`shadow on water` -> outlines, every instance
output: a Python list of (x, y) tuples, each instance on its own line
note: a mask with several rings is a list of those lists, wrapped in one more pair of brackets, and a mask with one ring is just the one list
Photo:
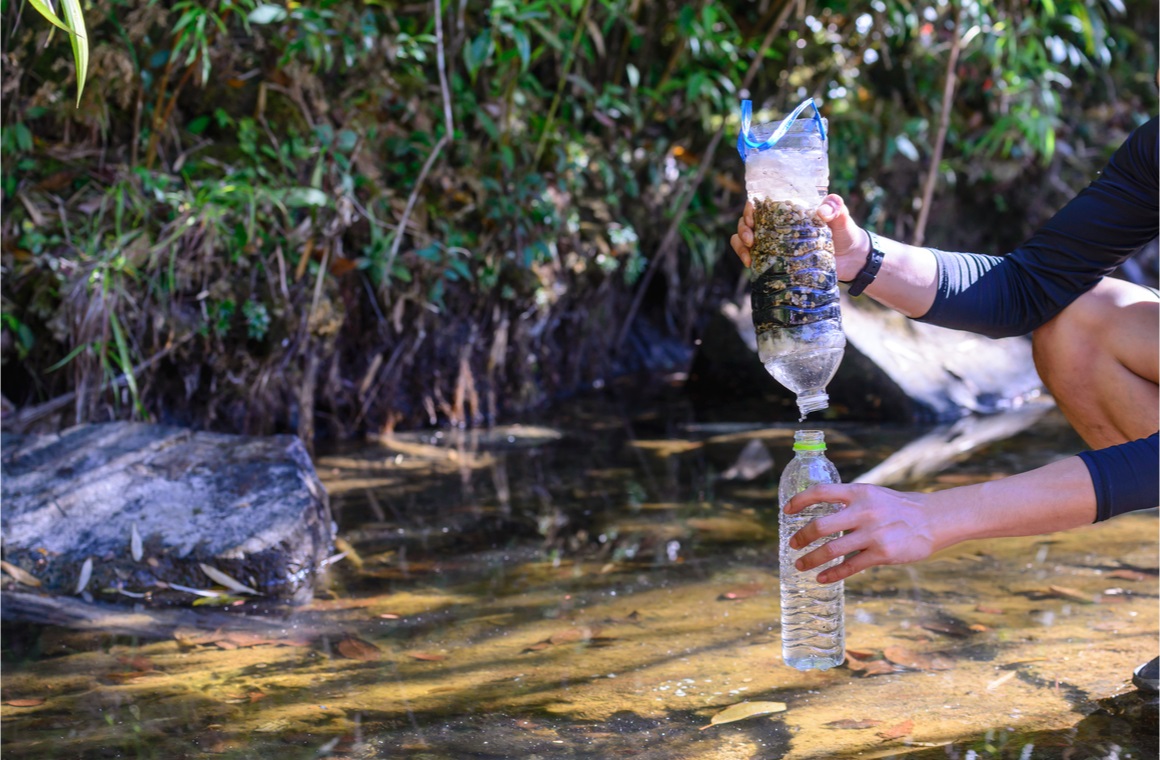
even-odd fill
[[(1149, 511), (1069, 533), (955, 546), (917, 566), (876, 568), (847, 582), (848, 664), (827, 672), (798, 673), (779, 662), (776, 477), (789, 458), (794, 426), (699, 420), (684, 406), (618, 411), (579, 405), (546, 421), (473, 433), (402, 434), (377, 444), (328, 452), (315, 463), (332, 496), (342, 555), (326, 572), (314, 603), (302, 609), (260, 611), (253, 604), (202, 615), (152, 610), (99, 630), (5, 624), (0, 747), (6, 757), (659, 758), (1155, 758), (1156, 710), (1128, 684), (1132, 668), (1157, 653), (1157, 516)], [(1082, 448), (1057, 413), (1044, 406), (1001, 419), (970, 420), (935, 429), (825, 424), (830, 455), (844, 476), (909, 488), (936, 489), (983, 481), (1043, 464)], [(743, 701), (783, 702), (786, 710), (714, 726), (709, 720), (724, 708)]]

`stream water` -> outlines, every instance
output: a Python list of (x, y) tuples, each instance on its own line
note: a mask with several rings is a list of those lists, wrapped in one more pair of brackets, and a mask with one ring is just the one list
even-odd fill
[[(794, 426), (700, 419), (681, 403), (643, 410), (581, 404), (541, 421), (484, 432), (404, 434), (378, 444), (323, 453), (315, 463), (330, 492), (343, 552), (321, 578), (316, 600), (305, 609), (263, 611), (272, 628), (267, 636), (232, 629), (229, 619), (258, 609), (252, 603), (216, 612), (226, 622), (215, 630), (132, 637), (37, 626), (4, 626), (0, 751), (6, 758), (123, 757), (172, 758), (847, 758), (1156, 758), (1156, 700), (1142, 697), (1130, 684), (1132, 670), (1158, 652), (1157, 516), (1153, 510), (1062, 534), (961, 544), (917, 565), (876, 568), (846, 581), (848, 665), (825, 672), (797, 672), (779, 661), (776, 476), (789, 459)], [(930, 490), (990, 479), (1049, 462), (1083, 447), (1053, 409), (1025, 431), (985, 444), (904, 486)], [(825, 425), (830, 457), (847, 481), (875, 466), (925, 431), (879, 426)], [(786, 709), (711, 725), (714, 714), (743, 701), (783, 703)]]

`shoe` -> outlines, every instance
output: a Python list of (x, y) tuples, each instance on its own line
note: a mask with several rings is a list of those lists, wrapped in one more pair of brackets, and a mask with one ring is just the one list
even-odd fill
[(1138, 667), (1133, 673), (1132, 682), (1141, 692), (1152, 693), (1157, 693), (1160, 689), (1160, 656)]

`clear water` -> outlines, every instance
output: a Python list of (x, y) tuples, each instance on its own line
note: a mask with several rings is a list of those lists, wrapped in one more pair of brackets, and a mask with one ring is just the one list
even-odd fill
[(804, 351), (786, 354), (773, 358), (765, 364), (767, 371), (781, 384), (798, 395), (798, 403), (803, 419), (807, 413), (824, 408), (808, 401), (812, 397), (823, 396), (827, 407), (829, 398), (825, 394), (825, 389), (836, 373), (844, 353), (843, 347), (816, 351)]
[[(180, 629), (118, 634), (3, 622), (0, 753), (4, 758), (468, 758), (807, 759), (894, 757), (1062, 760), (1156, 758), (1156, 715), (1130, 686), (1131, 670), (1158, 652), (1157, 522), (1155, 512), (1133, 514), (1069, 533), (959, 545), (917, 565), (879, 568), (846, 580), (847, 663), (824, 672), (787, 668), (780, 658), (777, 479), (789, 458), (795, 422), (769, 423), (757, 407), (697, 412), (680, 402), (656, 407), (630, 398), (563, 409), (524, 428), (403, 436), (397, 442), (326, 452), (315, 461), (332, 497), (341, 536), (355, 552), (331, 564), (313, 605), (284, 611), (253, 605), (209, 611), (199, 639)], [(940, 489), (1024, 470), (1083, 448), (1054, 413), (1023, 433), (969, 452), (905, 487)], [(849, 481), (928, 429), (827, 424), (827, 455)], [(700, 730), (722, 709), (745, 700), (783, 702), (787, 710)], [(876, 676), (851, 669), (853, 651), (882, 659), (887, 652), (914, 665)], [(744, 469), (752, 479), (725, 477), (756, 443), (768, 450), (773, 467)], [(235, 637), (243, 616), (273, 625), (269, 639)], [(1077, 591), (1087, 604), (1052, 591), (1051, 586)], [(352, 647), (348, 636), (374, 648)]]
[[(788, 545), (789, 539), (813, 519), (835, 513), (838, 505), (821, 502), (793, 515), (779, 512), (779, 536), (782, 658), (786, 665), (801, 670), (827, 670), (842, 663), (845, 649), (844, 582), (821, 584), (816, 581), (817, 574), (839, 562), (835, 560), (802, 573), (793, 566), (797, 559), (833, 539), (829, 536), (797, 551)], [(841, 482), (837, 470), (821, 452), (801, 452), (787, 465), (781, 476), (779, 487), (779, 509), (795, 495), (813, 485)]]

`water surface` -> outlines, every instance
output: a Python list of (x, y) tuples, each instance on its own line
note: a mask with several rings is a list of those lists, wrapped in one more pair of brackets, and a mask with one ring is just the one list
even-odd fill
[[(218, 612), (220, 628), (155, 637), (81, 633), (50, 627), (5, 627), (1, 746), (6, 757), (657, 758), (1156, 758), (1155, 710), (1130, 687), (1131, 670), (1158, 652), (1157, 518), (1152, 510), (1064, 534), (959, 544), (918, 565), (876, 568), (846, 581), (848, 665), (830, 671), (801, 673), (780, 663), (775, 480), (790, 457), (794, 426), (699, 420), (683, 406), (628, 410), (587, 405), (533, 423), (485, 432), (400, 435), (391, 441), (326, 453), (315, 462), (331, 496), (345, 554), (329, 567), (315, 602), (304, 610), (266, 610), (267, 634), (242, 633), (229, 622), (256, 608), (252, 602)], [(1026, 431), (978, 449), (908, 485), (924, 489), (942, 488), (1018, 472), (1074, 452), (1082, 446), (1054, 411)], [(847, 480), (870, 469), (924, 431), (877, 426), (824, 425), (832, 459)], [(785, 703), (783, 711), (710, 727), (711, 716), (743, 700)]]

